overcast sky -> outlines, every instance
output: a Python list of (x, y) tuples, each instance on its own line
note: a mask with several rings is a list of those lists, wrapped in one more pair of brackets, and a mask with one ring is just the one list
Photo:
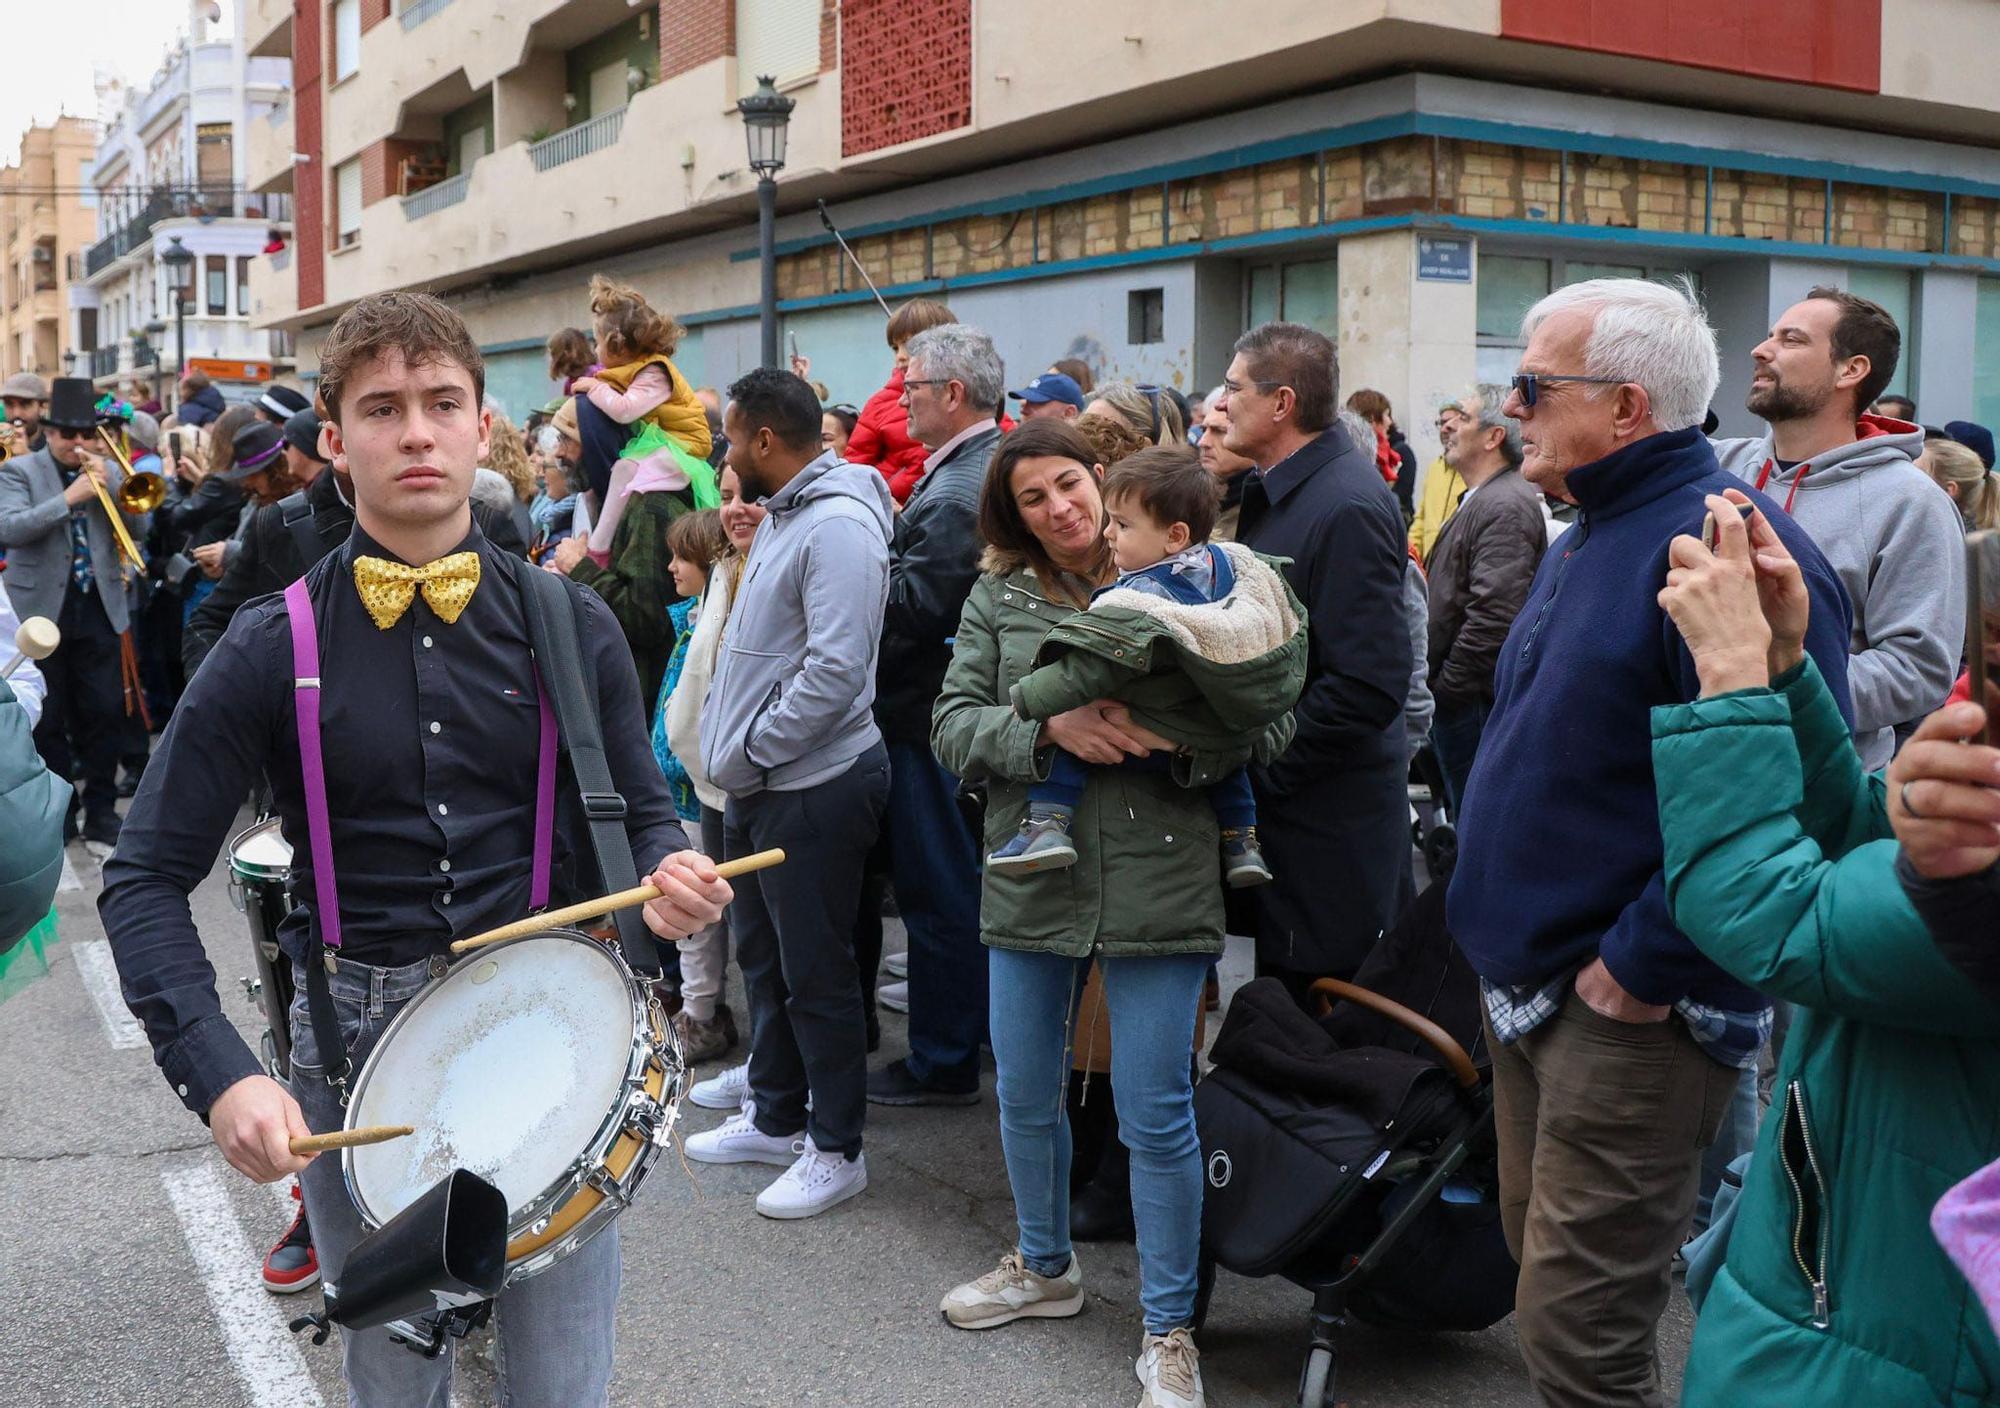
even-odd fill
[[(0, 166), (16, 161), (22, 132), (31, 125), (50, 122), (61, 112), (89, 118), (97, 115), (93, 73), (99, 66), (108, 68), (131, 84), (142, 84), (154, 73), (172, 40), (187, 29), (187, 0), (9, 0), (7, 22), (0, 29), (0, 50), (6, 54), (0, 81)], [(217, 34), (231, 34), (239, 0), (221, 0), (224, 22)]]

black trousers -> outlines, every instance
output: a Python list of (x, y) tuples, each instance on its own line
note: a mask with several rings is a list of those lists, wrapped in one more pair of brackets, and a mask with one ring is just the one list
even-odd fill
[(120, 637), (111, 628), (95, 591), (79, 591), (73, 583), (66, 592), (58, 623), (62, 641), (54, 653), (39, 664), (47, 683), (47, 698), (33, 737), (44, 763), (58, 778), (72, 778), (80, 761), (84, 780), (79, 794), (86, 817), (115, 815), (117, 763), (126, 739), (120, 659)]
[(730, 799), (725, 810), (723, 846), (725, 860), (779, 846), (788, 852), (786, 864), (738, 878), (730, 928), (748, 999), (751, 1033), (748, 1080), (759, 1130), (782, 1137), (806, 1128), (819, 1151), (856, 1156), (861, 1150), (866, 1103), (866, 1038), (854, 937), (863, 861), (876, 839), (888, 794), (889, 768), (886, 751), (879, 746), (862, 755), (844, 774), (810, 788)]

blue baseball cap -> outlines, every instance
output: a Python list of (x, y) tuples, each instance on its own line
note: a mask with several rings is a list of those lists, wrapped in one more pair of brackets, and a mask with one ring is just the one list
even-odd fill
[(1059, 401), (1069, 404), (1081, 412), (1085, 405), (1083, 393), (1075, 380), (1066, 374), (1047, 372), (1033, 379), (1025, 388), (1008, 392), (1010, 397), (1031, 404)]

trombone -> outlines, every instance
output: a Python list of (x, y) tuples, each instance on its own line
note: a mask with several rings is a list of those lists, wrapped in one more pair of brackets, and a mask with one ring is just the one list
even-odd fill
[(166, 486), (163, 477), (157, 474), (136, 472), (126, 454), (101, 423), (97, 428), (99, 437), (121, 468), (123, 476), (115, 503), (100, 477), (86, 469), (118, 542), (125, 569), (135, 574), (144, 572), (144, 560), (123, 520), (123, 513), (140, 514), (150, 512), (165, 500)]

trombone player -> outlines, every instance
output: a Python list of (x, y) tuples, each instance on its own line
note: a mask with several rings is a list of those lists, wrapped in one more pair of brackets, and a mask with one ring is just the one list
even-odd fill
[[(134, 565), (125, 544), (145, 536), (147, 517), (119, 507), (123, 472), (117, 464), (94, 453), (101, 446), (94, 389), (87, 378), (55, 378), (40, 425), (47, 441), (41, 449), (0, 460), (0, 546), (7, 550), (7, 566), (0, 579), (18, 616), (42, 615), (58, 622), (63, 642), (42, 665), (48, 693), (33, 739), (48, 769), (59, 778), (73, 777), (80, 761), (84, 779), (79, 799), (84, 839), (109, 846), (118, 838), (116, 767), (124, 731), (125, 634), (130, 624), (125, 571)], [(75, 802), (65, 824), (65, 840), (77, 834)]]

